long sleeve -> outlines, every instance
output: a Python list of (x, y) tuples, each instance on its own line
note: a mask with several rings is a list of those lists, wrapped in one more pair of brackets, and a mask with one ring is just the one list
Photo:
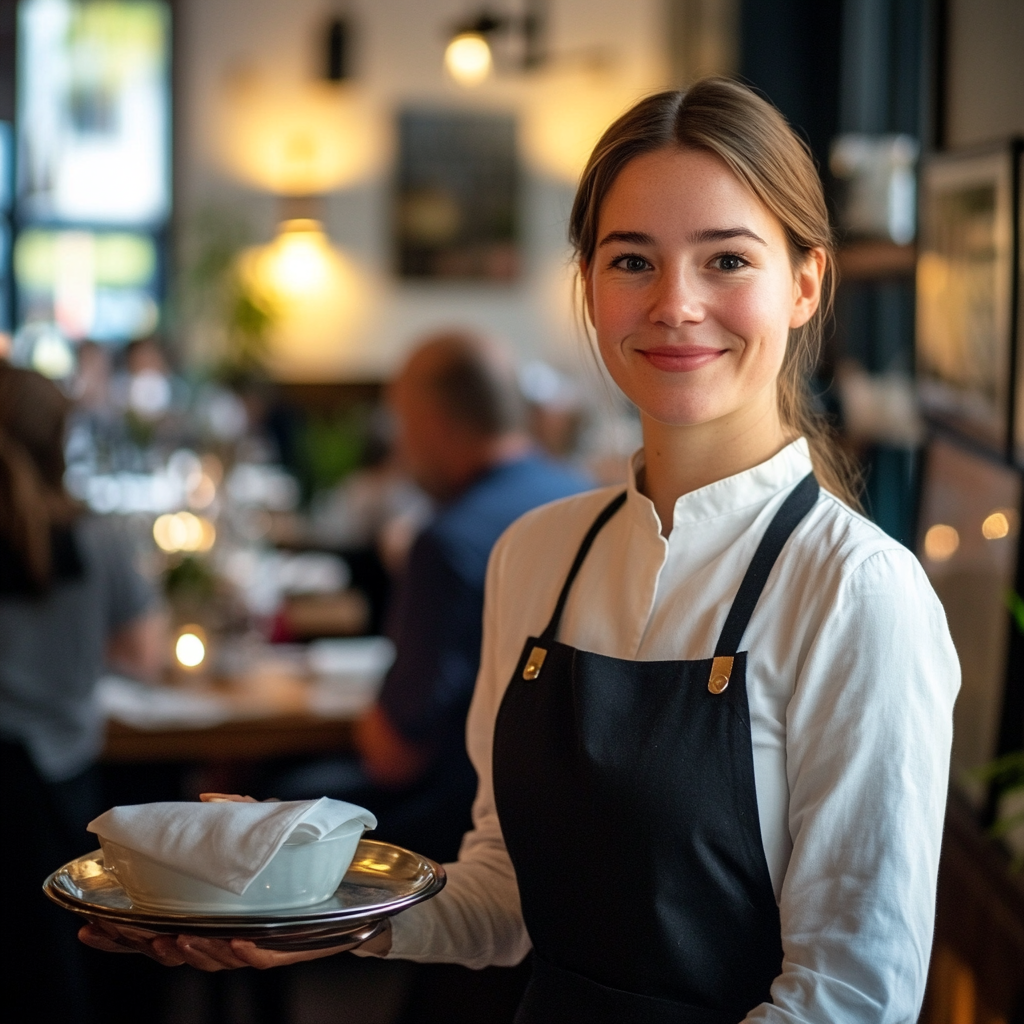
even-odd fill
[(959, 684), (958, 666), (941, 606), (910, 552), (890, 550), (874, 554), (842, 578), (807, 653), (788, 708), (786, 749), (792, 852), (783, 882), (780, 906), (784, 955), (783, 971), (772, 987), (773, 1005), (763, 1005), (748, 1015), (748, 1021), (894, 1024), (917, 1021), (928, 969), (951, 740), (952, 707)]

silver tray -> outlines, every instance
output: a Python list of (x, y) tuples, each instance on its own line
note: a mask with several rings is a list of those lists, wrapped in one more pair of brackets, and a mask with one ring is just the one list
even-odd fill
[(49, 876), (43, 884), (44, 893), (55, 903), (92, 921), (102, 920), (164, 934), (189, 934), (214, 938), (244, 938), (255, 942), (260, 948), (294, 951), (365, 941), (380, 931), (387, 918), (437, 894), (446, 884), (445, 870), (434, 861), (388, 843), (364, 839), (359, 843), (354, 860), (334, 895), (325, 901), (306, 908), (233, 916), (148, 911), (135, 907), (113, 873), (105, 869), (101, 850), (76, 858)]

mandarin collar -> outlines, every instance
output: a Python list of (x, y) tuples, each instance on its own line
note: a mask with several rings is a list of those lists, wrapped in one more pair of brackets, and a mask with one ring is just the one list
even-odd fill
[[(681, 526), (706, 522), (753, 505), (763, 504), (782, 491), (794, 485), (811, 471), (812, 465), (806, 438), (800, 437), (761, 464), (683, 495), (677, 499), (674, 509), (673, 530)], [(644, 455), (642, 447), (632, 456), (627, 485), (627, 506), (632, 518), (645, 528), (654, 528), (660, 536), (660, 525), (652, 502), (637, 489), (637, 478), (644, 466)]]

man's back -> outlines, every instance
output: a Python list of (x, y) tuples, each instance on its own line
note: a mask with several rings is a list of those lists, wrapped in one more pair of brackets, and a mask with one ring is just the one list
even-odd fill
[(412, 792), (408, 820), (394, 820), (386, 838), (408, 842), (420, 851), (445, 860), (455, 856), (462, 833), (468, 828), (476, 778), (465, 751), (464, 725), (479, 664), (484, 586), (488, 558), (495, 541), (514, 520), (531, 509), (592, 487), (586, 478), (539, 456), (530, 455), (494, 466), (441, 511), (415, 542), (390, 616), (388, 632), (396, 644), (397, 656), (378, 701), (391, 724), (408, 742), (420, 745), (429, 752), (430, 766)]

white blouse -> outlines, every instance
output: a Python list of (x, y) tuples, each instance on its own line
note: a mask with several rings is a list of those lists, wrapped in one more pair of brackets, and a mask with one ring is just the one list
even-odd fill
[[(745, 1020), (780, 1022), (916, 1022), (928, 970), (951, 738), (952, 709), (961, 674), (942, 608), (914, 555), (824, 490), (779, 556), (744, 636), (756, 790), (764, 848), (781, 914), (784, 967), (772, 986), (772, 1003), (756, 1007)], [(571, 590), (558, 639), (577, 648), (634, 661), (710, 659), (730, 604), (765, 529), (791, 489), (812, 467), (803, 438), (761, 465), (678, 498), (671, 535), (664, 539), (653, 504), (635, 487), (643, 453), (635, 457), (626, 503), (599, 534)], [(526, 639), (543, 631), (584, 532), (618, 489), (606, 488), (553, 503), (525, 515), (509, 528), (492, 552), (487, 578), (481, 667), (467, 726), (468, 750), (480, 779), (473, 823), (441, 895), (394, 918), (392, 957), (480, 966), (517, 964), (531, 948), (492, 795), (492, 738), (497, 711)]]

